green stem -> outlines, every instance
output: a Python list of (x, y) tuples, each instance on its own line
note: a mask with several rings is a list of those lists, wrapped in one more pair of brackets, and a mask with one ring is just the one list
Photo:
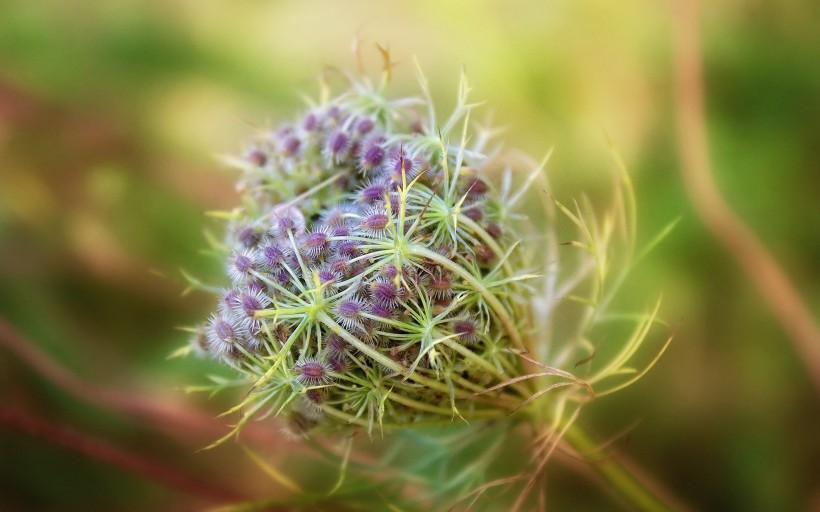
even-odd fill
[[(610, 485), (612, 490), (637, 510), (646, 511), (668, 511), (673, 509), (648, 488), (644, 483), (616, 458), (612, 457), (606, 457), (596, 461), (590, 462), (592, 468)], [(577, 425), (572, 425), (565, 433), (563, 439), (582, 456), (596, 451), (600, 448), (589, 435)]]

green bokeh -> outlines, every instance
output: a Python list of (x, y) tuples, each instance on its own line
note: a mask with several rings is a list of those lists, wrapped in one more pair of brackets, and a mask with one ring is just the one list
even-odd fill
[[(624, 305), (644, 309), (663, 293), (663, 316), (678, 328), (672, 348), (642, 383), (591, 406), (584, 421), (605, 438), (639, 421), (623, 448), (696, 508), (715, 510), (801, 510), (820, 504), (820, 401), (787, 337), (752, 284), (699, 219), (683, 188), (675, 142), (670, 14), (664, 3), (491, 1), (310, 2), (200, 1), (27, 2), (6, 0), (0, 10), (0, 315), (66, 367), (99, 386), (169, 394), (217, 414), (227, 401), (184, 396), (176, 389), (221, 369), (200, 359), (166, 359), (188, 336), (175, 328), (195, 324), (209, 313), (211, 298), (196, 294), (184, 297), (181, 270), (218, 282), (221, 266), (203, 254), (206, 229), (220, 229), (204, 212), (232, 207), (235, 200), (231, 175), (216, 157), (234, 151), (258, 127), (288, 116), (300, 103), (299, 93), (315, 94), (315, 76), (326, 66), (355, 67), (350, 41), (359, 36), (368, 66), (378, 68), (373, 42), (389, 43), (399, 64), (394, 81), (396, 94), (415, 91), (411, 56), (417, 56), (439, 103), (452, 106), (459, 73), (464, 66), (484, 113), (508, 128), (503, 140), (538, 157), (555, 148), (549, 168), (557, 197), (568, 198), (584, 193), (604, 204), (613, 164), (604, 133), (608, 133), (634, 175), (643, 241), (678, 217), (677, 229), (641, 264), (623, 297)], [(711, 154), (720, 190), (783, 266), (813, 313), (820, 310), (820, 37), (820, 9), (809, 0), (774, 4), (757, 1), (706, 5), (701, 16)], [(138, 510), (202, 505), (186, 496), (0, 424), (0, 508), (40, 510)], [(181, 463), (218, 482), (241, 474), (242, 487), (259, 495), (267, 483), (236, 449), (198, 456), (194, 447), (174, 448), (145, 425), (87, 404), (41, 379), (6, 350), (0, 350), (0, 397), (7, 406), (157, 458), (174, 453)], [(553, 504), (580, 510), (601, 506), (601, 496), (591, 494), (557, 463)]]

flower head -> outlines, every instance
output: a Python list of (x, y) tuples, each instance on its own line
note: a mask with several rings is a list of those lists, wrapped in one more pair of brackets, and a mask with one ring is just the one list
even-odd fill
[[(256, 388), (275, 394), (269, 398), (286, 417), (305, 417), (304, 404), (311, 405), (310, 427), (349, 424), (338, 420), (353, 411), (362, 411), (353, 423), (415, 423), (434, 415), (457, 416), (461, 398), (472, 397), (486, 382), (503, 382), (509, 371), (523, 368), (522, 310), (530, 303), (531, 289), (522, 283), (524, 246), (511, 219), (519, 218), (491, 184), (493, 161), (483, 153), (483, 144), (469, 146), (466, 96), (446, 123), (438, 123), (431, 105), (414, 111), (415, 99), (388, 99), (382, 90), (363, 80), (338, 97), (308, 110), (296, 125), (286, 125), (254, 144), (241, 178), (243, 199), (232, 223), (227, 268), (233, 287), (225, 293), (206, 329), (208, 351), (246, 372)], [(486, 403), (477, 400), (469, 409), (480, 410)], [(420, 120), (419, 111), (432, 116)]]

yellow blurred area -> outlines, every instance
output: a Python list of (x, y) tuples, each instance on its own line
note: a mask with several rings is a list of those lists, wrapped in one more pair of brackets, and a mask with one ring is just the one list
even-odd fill
[(57, 202), (44, 182), (35, 175), (24, 172), (9, 173), (4, 180), (4, 186), (0, 195), (0, 203), (6, 214), (12, 216), (16, 220), (31, 227), (35, 227), (45, 224), (55, 216), (58, 207)]

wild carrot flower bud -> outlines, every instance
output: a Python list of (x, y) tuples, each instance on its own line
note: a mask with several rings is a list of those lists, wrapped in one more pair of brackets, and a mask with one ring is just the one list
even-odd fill
[(302, 123), (302, 127), (305, 131), (309, 132), (313, 132), (318, 128), (319, 122), (317, 117), (315, 113), (309, 112), (304, 118)]
[[(226, 363), (246, 378), (250, 388), (234, 410), (243, 415), (228, 439), (254, 416), (277, 416), (294, 437), (363, 428), (368, 431), (436, 426), (462, 418), (469, 426), (490, 419), (489, 429), (509, 429), (519, 418), (532, 424), (538, 455), (552, 453), (562, 434), (574, 428), (575, 414), (590, 399), (627, 387), (647, 371), (627, 364), (654, 324), (659, 324), (655, 312), (644, 316), (622, 348), (612, 349), (613, 325), (631, 314), (602, 314), (630, 267), (634, 246), (634, 202), (626, 174), (616, 195), (616, 210), (600, 221), (585, 201), (570, 209), (555, 200), (540, 166), (523, 169), (516, 158), (496, 158), (487, 148), (492, 128), (475, 126), (466, 82), (462, 82), (453, 114), (439, 117), (422, 76), (422, 98), (389, 98), (385, 86), (351, 78), (350, 87), (334, 99), (325, 97), (295, 120), (261, 134), (237, 159), (239, 206), (231, 211), (223, 244), (217, 244), (229, 287), (218, 291), (215, 312), (194, 331), (194, 348)], [(463, 459), (477, 472), (495, 460), (481, 442), (461, 442), (451, 449), (481, 452), (473, 460), (460, 454), (443, 458), (446, 464)], [(528, 190), (538, 191), (531, 197), (545, 199), (544, 216), (530, 223), (519, 207)], [(533, 488), (544, 464), (537, 459), (532, 478), (522, 485), (525, 493)], [(592, 360), (604, 336), (612, 358)], [(591, 452), (588, 437), (567, 435), (565, 441), (581, 440), (578, 453)], [(574, 226), (572, 239), (557, 227), (562, 218)], [(527, 501), (517, 498), (515, 506), (498, 509), (526, 509)], [(607, 476), (622, 483), (632, 480), (609, 475), (613, 465), (607, 461)], [(555, 312), (565, 305), (576, 308), (566, 315)], [(561, 394), (553, 400), (539, 398), (549, 392)], [(573, 376), (575, 362), (586, 379)], [(511, 422), (498, 421), (521, 409)], [(615, 242), (628, 247), (623, 258)]]
[(283, 156), (289, 157), (295, 155), (299, 150), (301, 146), (302, 142), (297, 135), (290, 132), (283, 135), (281, 141), (279, 142)]
[(277, 268), (285, 261), (286, 253), (276, 242), (271, 240), (262, 245), (261, 250), (257, 252), (257, 264), (262, 267), (270, 271)]
[(303, 251), (311, 258), (316, 258), (326, 251), (330, 248), (330, 235), (326, 229), (319, 227), (307, 234), (304, 238), (302, 244)]
[(354, 298), (342, 300), (338, 302), (335, 309), (336, 313), (336, 319), (338, 323), (349, 330), (358, 330), (362, 328), (363, 324), (363, 319), (362, 314), (365, 308), (364, 304), (361, 300)]
[(238, 245), (244, 248), (252, 248), (258, 243), (261, 238), (261, 234), (257, 225), (249, 223), (239, 223), (229, 234), (229, 239), (233, 240), (232, 245)]
[(329, 370), (327, 364), (315, 358), (309, 357), (299, 360), (294, 366), (294, 371), (298, 377), (297, 378), (300, 382), (306, 385), (318, 385), (328, 383), (331, 379), (328, 374)]
[(475, 322), (467, 318), (461, 318), (453, 321), (452, 326), (453, 333), (456, 334), (459, 340), (465, 343), (471, 343), (478, 340), (478, 328)]
[(248, 250), (234, 252), (230, 260), (228, 271), (229, 276), (234, 283), (242, 282), (246, 280), (251, 276), (251, 272), (256, 269), (256, 257), (254, 253)]
[(236, 357), (239, 353), (238, 345), (247, 338), (248, 334), (246, 328), (236, 316), (229, 314), (214, 314), (207, 324), (206, 333), (208, 343), (207, 347), (210, 352), (217, 356), (232, 359)]
[(453, 292), (452, 278), (449, 274), (438, 269), (434, 272), (430, 273), (426, 280), (426, 288), (429, 295), (437, 300), (451, 296)]
[(378, 181), (366, 184), (363, 188), (361, 188), (358, 194), (358, 200), (363, 203), (383, 203), (388, 190), (384, 183)]
[(394, 314), (394, 308), (388, 305), (382, 303), (376, 302), (372, 302), (369, 306), (369, 310), (378, 320), (391, 319)]
[(497, 240), (501, 238), (503, 234), (503, 232), (501, 228), (498, 224), (494, 223), (488, 223), (484, 229), (492, 238)]
[(374, 278), (369, 284), (369, 293), (374, 302), (385, 306), (396, 307), (402, 295), (402, 290), (391, 281), (383, 278)]
[(250, 163), (257, 167), (263, 167), (267, 164), (268, 159), (267, 155), (262, 151), (258, 149), (255, 149), (248, 152), (245, 157)]
[(384, 233), (390, 221), (390, 217), (384, 209), (380, 208), (370, 208), (365, 212), (360, 225), (361, 229), (374, 236), (379, 236)]
[(462, 212), (466, 217), (475, 222), (480, 222), (483, 218), (483, 211), (478, 207), (470, 207)]
[(375, 125), (373, 121), (368, 118), (364, 118), (359, 121), (356, 127), (356, 131), (361, 135), (364, 135), (368, 133), (373, 129)]
[(332, 267), (324, 267), (316, 270), (316, 275), (318, 278), (320, 284), (326, 284), (334, 282), (340, 277), (341, 273)]
[[(311, 428), (328, 427), (417, 425), (457, 416), (472, 419), (501, 417), (529, 398), (527, 358), (535, 358), (534, 333), (552, 329), (533, 326), (542, 315), (530, 313), (536, 301), (528, 257), (542, 250), (537, 241), (554, 237), (525, 237), (528, 224), (514, 207), (530, 180), (517, 192), (511, 190), (512, 177), (499, 177), (493, 159), (485, 155), (486, 136), (471, 136), (465, 85), (454, 114), (441, 120), (427, 100), (386, 98), (383, 89), (365, 80), (354, 83), (348, 91), (304, 113), (301, 120), (261, 139), (246, 156), (240, 177), (242, 201), (231, 221), (225, 258), (232, 289), (221, 293), (217, 311), (205, 325), (206, 350), (245, 373), (254, 386), (244, 405), (257, 401), (287, 417), (302, 433)], [(582, 387), (568, 372), (542, 373)], [(552, 298), (547, 308), (564, 298)]]
[(361, 146), (359, 153), (358, 168), (362, 171), (369, 171), (381, 164), (385, 156), (384, 148), (383, 147), (384, 141), (382, 137), (377, 136), (368, 138)]
[(325, 144), (324, 153), (325, 157), (337, 164), (342, 162), (350, 149), (351, 143), (349, 136), (342, 131), (336, 131), (329, 136)]
[[(331, 368), (355, 382), (371, 382), (371, 372), (385, 372), (392, 379), (413, 381), (417, 385), (394, 387), (394, 397), (405, 393), (408, 400), (421, 400), (434, 390), (434, 408), (452, 409), (454, 399), (470, 390), (469, 382), (447, 385), (460, 379), (465, 358), (481, 357), (450, 344), (469, 345), (481, 343), (467, 319), (483, 318), (490, 335), (513, 348), (520, 342), (510, 292), (517, 286), (515, 273), (492, 277), (472, 262), (480, 258), (474, 246), (488, 243), (500, 255), (509, 251), (473, 224), (459, 223), (459, 214), (478, 223), (491, 213), (498, 219), (503, 206), (478, 177), (489, 161), (478, 148), (448, 146), (458, 132), (444, 133), (434, 118), (421, 122), (408, 100), (371, 100), (384, 92), (363, 83), (337, 98), (306, 112), (298, 126), (286, 126), (274, 132), (274, 143), (259, 141), (259, 152), (241, 180), (248, 198), (235, 225), (254, 226), (247, 234), (236, 236), (241, 246), (228, 256), (228, 272), (235, 287), (219, 305), (222, 333), (227, 325), (235, 325), (237, 336), (217, 336), (212, 324), (213, 355), (228, 359), (247, 358), (246, 368), (264, 380), (275, 360), (283, 360), (300, 384), (328, 386), (321, 399), (311, 402), (343, 412), (358, 399), (346, 387), (334, 385), (327, 376)], [(396, 421), (411, 421), (430, 412), (397, 403), (386, 409), (397, 413)], [(284, 413), (300, 413), (290, 407), (286, 387), (274, 387)], [(507, 368), (521, 364), (507, 353)], [(506, 278), (506, 284), (490, 286), (490, 282)], [(520, 257), (515, 250), (506, 256), (512, 261)], [(349, 364), (352, 353), (357, 353), (357, 364)], [(339, 420), (330, 410), (327, 421)], [(373, 411), (386, 410), (374, 402)]]

